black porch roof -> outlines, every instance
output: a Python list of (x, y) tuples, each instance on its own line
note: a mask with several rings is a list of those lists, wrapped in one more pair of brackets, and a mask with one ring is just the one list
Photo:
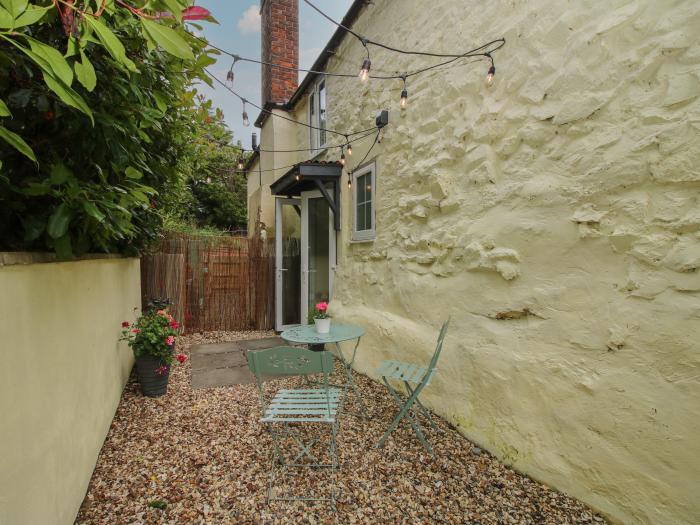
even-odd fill
[[(338, 162), (305, 161), (294, 165), (291, 169), (270, 185), (272, 195), (291, 197), (298, 196), (303, 192), (317, 190), (323, 195), (334, 215), (334, 227), (336, 231), (340, 231), (340, 180), (342, 175), (343, 165)], [(333, 196), (329, 193), (325, 183), (331, 183)]]
[(270, 185), (272, 195), (298, 196), (304, 191), (309, 191), (318, 189), (317, 180), (321, 183), (330, 182), (339, 182), (342, 172), (343, 166), (338, 162), (328, 162), (306, 161), (295, 165), (283, 175)]

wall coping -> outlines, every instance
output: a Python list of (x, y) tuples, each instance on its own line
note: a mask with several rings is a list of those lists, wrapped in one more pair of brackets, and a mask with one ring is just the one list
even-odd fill
[(24, 265), (44, 263), (67, 262), (75, 262), (89, 260), (113, 259), (128, 258), (120, 254), (88, 254), (68, 260), (62, 260), (58, 259), (55, 253), (45, 252), (0, 252), (0, 267), (15, 265)]

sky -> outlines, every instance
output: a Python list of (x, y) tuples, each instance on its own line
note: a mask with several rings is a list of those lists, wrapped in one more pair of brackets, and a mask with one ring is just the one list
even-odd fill
[[(202, 31), (197, 33), (206, 38), (216, 46), (248, 58), (261, 59), (259, 1), (243, 0), (199, 0), (196, 4), (208, 9), (218, 21), (219, 25), (204, 22)], [(313, 63), (337, 28), (303, 2), (299, 0), (299, 24), (300, 36), (299, 47), (300, 67), (308, 69)], [(260, 131), (252, 125), (260, 112), (255, 108), (247, 107), (251, 122), (249, 128), (242, 125), (242, 105), (239, 99), (215, 83), (215, 90), (206, 85), (198, 86), (198, 90), (213, 101), (214, 105), (223, 111), (226, 122), (234, 135), (234, 142), (241, 140), (244, 147), (251, 148), (251, 133)], [(261, 74), (260, 65), (256, 64), (238, 62), (234, 68), (235, 76), (233, 89), (247, 99), (260, 106), (260, 90)], [(351, 0), (314, 0), (314, 4), (339, 22), (350, 7)], [(216, 64), (207, 68), (223, 82), (232, 62), (232, 58), (221, 55)]]

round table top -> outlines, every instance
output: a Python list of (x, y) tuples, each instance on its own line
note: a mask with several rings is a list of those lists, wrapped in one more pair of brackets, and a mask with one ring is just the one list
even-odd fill
[(330, 333), (322, 334), (317, 333), (314, 324), (306, 325), (302, 325), (283, 331), (280, 335), (281, 338), (289, 342), (312, 344), (319, 344), (340, 342), (359, 338), (366, 332), (361, 326), (331, 322)]

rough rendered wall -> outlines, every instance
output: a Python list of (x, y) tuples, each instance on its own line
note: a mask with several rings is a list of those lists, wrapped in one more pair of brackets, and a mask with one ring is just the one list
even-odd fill
[[(139, 259), (101, 259), (56, 263), (1, 265), (5, 257), (0, 253), (0, 434), (0, 525), (73, 525), (133, 362), (133, 356), (126, 344), (118, 342), (121, 321), (135, 319), (134, 307), (140, 308), (140, 282)], [(7, 258), (20, 258), (10, 253)]]
[[(367, 326), (357, 367), (370, 375), (383, 358), (428, 361), (441, 320), (452, 314), (451, 329), (436, 380), (425, 393), (426, 402), (467, 435), (519, 469), (590, 504), (626, 523), (683, 524), (700, 523), (700, 206), (700, 1), (509, 1), (441, 0), (437, 9), (419, 0), (392, 0), (368, 7), (355, 25), (356, 31), (408, 49), (463, 50), (504, 35), (509, 43), (496, 54), (497, 80), (491, 91), (484, 88), (485, 61), (409, 80), (409, 107), (401, 113), (398, 107), (400, 84), (329, 78), (329, 125), (345, 129), (365, 129), (374, 110), (382, 106), (392, 109), (390, 130), (376, 151), (378, 208), (376, 242), (349, 244), (349, 195), (344, 185), (343, 239), (332, 307), (337, 317)], [(396, 58), (372, 46), (373, 71), (401, 71), (432, 63), (432, 59)], [(362, 63), (361, 45), (347, 38), (328, 70), (347, 71)], [(351, 167), (367, 149), (356, 146)]]

